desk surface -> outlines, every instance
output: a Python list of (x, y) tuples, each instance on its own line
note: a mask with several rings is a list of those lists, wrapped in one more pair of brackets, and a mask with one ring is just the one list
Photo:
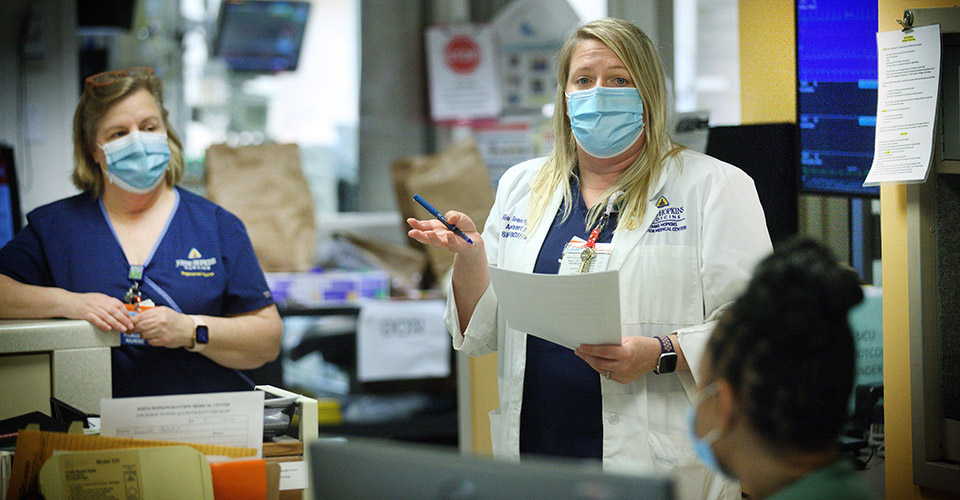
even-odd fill
[(111, 347), (120, 345), (120, 335), (116, 332), (109, 332), (98, 329), (88, 322), (81, 320), (51, 319), (40, 319), (38, 320), (0, 320), (0, 353), (13, 353), (47, 351), (61, 349), (67, 349), (97, 347)]

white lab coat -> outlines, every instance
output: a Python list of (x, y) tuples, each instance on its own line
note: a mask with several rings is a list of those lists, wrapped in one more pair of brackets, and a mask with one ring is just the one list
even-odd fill
[[(681, 153), (682, 166), (675, 157), (667, 161), (656, 185), (652, 187), (644, 219), (627, 230), (628, 221), (621, 220), (612, 240), (613, 249), (608, 268), (620, 270), (622, 336), (658, 336), (677, 332), (679, 344), (692, 370), (660, 375), (649, 373), (628, 384), (601, 379), (604, 469), (628, 472), (654, 471), (678, 475), (697, 498), (740, 498), (738, 486), (712, 474), (698, 462), (689, 437), (687, 414), (696, 386), (693, 374), (699, 375), (702, 354), (719, 312), (742, 292), (757, 262), (772, 250), (761, 205), (753, 181), (742, 170), (705, 155), (687, 150)], [(490, 414), (493, 453), (498, 458), (518, 459), (526, 342), (525, 334), (507, 327), (499, 313), (493, 287), (487, 287), (462, 337), (453, 295), (449, 289), (445, 320), (456, 348), (476, 357), (497, 350), (499, 407)], [(558, 187), (539, 222), (525, 238), (531, 181), (546, 159), (538, 158), (512, 167), (501, 178), (493, 207), (482, 232), (489, 263), (502, 268), (531, 273), (545, 237), (562, 200), (562, 191)]]

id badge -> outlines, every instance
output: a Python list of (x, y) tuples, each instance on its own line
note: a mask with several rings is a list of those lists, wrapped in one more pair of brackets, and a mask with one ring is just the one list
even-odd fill
[[(148, 345), (146, 341), (142, 339), (139, 333), (135, 332), (125, 332), (121, 334), (121, 345), (128, 345), (143, 346)], [(155, 307), (153, 301), (148, 299), (137, 305), (129, 304), (125, 304), (129, 316), (135, 316), (140, 311)]]
[(596, 243), (594, 248), (595, 252), (592, 258), (585, 264), (582, 256), (583, 252), (586, 247), (586, 240), (575, 236), (567, 244), (564, 249), (561, 259), (558, 274), (563, 275), (576, 274), (603, 271), (607, 269), (610, 257), (613, 247), (613, 243)]

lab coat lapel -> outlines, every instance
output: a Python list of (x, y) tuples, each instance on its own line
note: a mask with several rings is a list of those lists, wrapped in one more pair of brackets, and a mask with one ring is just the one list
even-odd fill
[(539, 253), (547, 233), (553, 222), (562, 200), (562, 190), (559, 186), (554, 192), (540, 219), (529, 235), (524, 246), (524, 250), (522, 260), (522, 271), (527, 272), (533, 272)]
[(643, 218), (635, 228), (629, 229), (629, 221), (620, 221), (612, 241), (613, 249), (608, 269), (620, 269), (633, 248), (639, 244), (658, 213), (656, 202), (664, 189), (668, 175), (668, 168), (664, 168), (656, 184), (650, 192)]

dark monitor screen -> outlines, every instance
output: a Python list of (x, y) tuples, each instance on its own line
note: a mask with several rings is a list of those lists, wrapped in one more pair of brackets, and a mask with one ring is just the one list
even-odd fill
[(17, 180), (14, 163), (13, 149), (7, 146), (0, 145), (0, 246), (6, 245), (21, 228), (21, 214), (19, 201)]
[(238, 71), (269, 73), (296, 70), (310, 8), (309, 1), (261, 0), (227, 0), (222, 3), (219, 17), (217, 37), (214, 47), (215, 56), (222, 58), (230, 69)]
[(625, 499), (670, 500), (674, 499), (674, 484), (669, 477), (652, 475), (624, 475), (601, 472), (599, 463), (554, 461), (543, 459), (525, 459), (517, 463), (462, 455), (452, 449), (444, 449), (420, 445), (356, 438), (345, 440), (322, 439), (310, 444), (313, 485), (316, 500), (343, 499), (381, 500), (406, 499), (430, 500), (447, 499), (477, 500), (580, 499), (606, 500)]
[(131, 29), (133, 22), (133, 16), (135, 4), (135, 0), (78, 0), (76, 4), (77, 12), (77, 25), (78, 31), (84, 31), (90, 28), (114, 28), (120, 31), (127, 31)]
[(796, 234), (799, 228), (799, 210), (797, 169), (797, 126), (792, 123), (766, 123), (732, 126), (718, 126), (709, 128), (706, 154), (732, 164), (741, 169), (753, 179), (763, 210), (769, 234), (774, 246)]
[(797, 109), (800, 132), (800, 189), (805, 192), (872, 197), (879, 196), (879, 187), (862, 187), (873, 161), (877, 98), (877, 72), (876, 33), (878, 29), (878, 11), (876, 2), (864, 0), (796, 0), (797, 42)]

